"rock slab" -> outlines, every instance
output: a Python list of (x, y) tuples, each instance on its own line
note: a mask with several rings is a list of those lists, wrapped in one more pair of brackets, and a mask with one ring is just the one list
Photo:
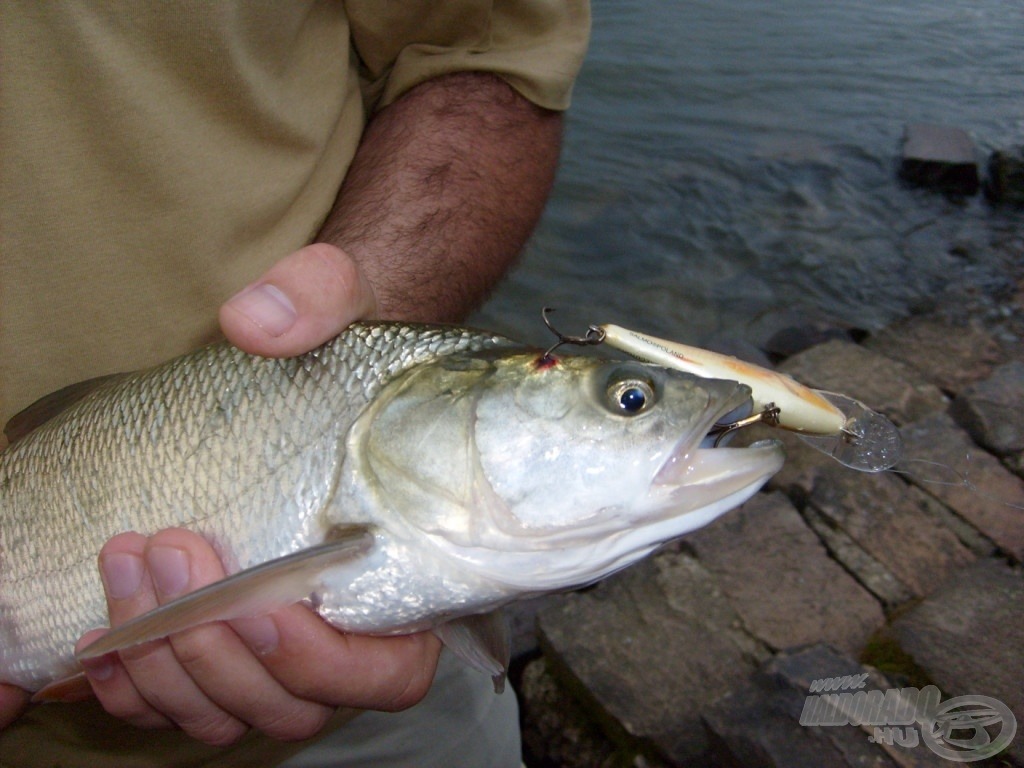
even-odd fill
[(927, 381), (947, 392), (958, 393), (975, 382), (990, 375), (994, 366), (1003, 361), (1001, 349), (993, 337), (976, 323), (957, 323), (941, 317), (923, 315), (904, 319), (884, 329), (864, 342), (865, 347), (908, 365)]
[(523, 758), (529, 766), (558, 766), (562, 768), (589, 768), (600, 765), (631, 765), (630, 755), (622, 754), (575, 699), (561, 688), (549, 672), (544, 658), (537, 658), (526, 664), (517, 686), (522, 730)]
[(1020, 735), (1024, 728), (1024, 573), (995, 558), (980, 560), (950, 580), (931, 596), (893, 622), (891, 630), (899, 644), (948, 696), (979, 695), (994, 697), (1009, 707), (1017, 720), (1018, 734), (1008, 751), (1010, 756), (1024, 766), (1024, 739)]
[(964, 195), (976, 195), (980, 186), (975, 146), (969, 135), (960, 128), (924, 123), (913, 123), (905, 126), (899, 177), (907, 183), (948, 193)]
[(1024, 482), (1004, 467), (995, 457), (976, 446), (965, 431), (960, 428), (947, 413), (937, 413), (908, 425), (901, 430), (904, 440), (906, 461), (902, 464), (912, 482), (950, 508), (1017, 561), (1024, 560)]
[(1012, 361), (995, 369), (990, 377), (969, 387), (955, 399), (951, 407), (951, 413), (958, 423), (965, 428), (978, 443), (996, 454), (1002, 456), (1024, 451), (1024, 410), (1021, 405), (1024, 400), (1024, 362)]
[(711, 764), (757, 768), (787, 768), (791, 766), (835, 766), (839, 768), (869, 766), (877, 768), (913, 768), (942, 765), (944, 761), (922, 745), (906, 748), (872, 741), (873, 727), (801, 725), (800, 720), (813, 682), (844, 677), (862, 681), (865, 690), (887, 690), (893, 687), (881, 674), (857, 663), (823, 643), (795, 651), (779, 653), (762, 667), (747, 685), (722, 698), (705, 713), (704, 720), (711, 734), (712, 746)]
[(1019, 147), (1014, 150), (996, 150), (990, 156), (988, 166), (988, 177), (986, 185), (986, 195), (994, 202), (1024, 207), (1024, 147)]
[(804, 514), (836, 558), (863, 584), (890, 608), (911, 599), (925, 596), (957, 570), (973, 561), (974, 555), (945, 523), (947, 512), (937, 500), (893, 474), (885, 473), (872, 475), (856, 473), (832, 462), (816, 476)]
[(775, 493), (758, 495), (744, 505), (689, 536), (685, 544), (695, 552), (700, 563), (714, 575), (723, 595), (739, 616), (747, 632), (774, 650), (823, 641), (856, 655), (874, 631), (884, 623), (884, 615), (878, 602), (830, 557), (819, 539), (784, 495)]
[(667, 550), (608, 579), (587, 591), (567, 595), (564, 601), (539, 613), (542, 650), (559, 684), (584, 704), (615, 742), (637, 741), (641, 751), (652, 750), (673, 765), (699, 764), (708, 748), (707, 735), (700, 723), (700, 712), (714, 699), (741, 683), (767, 653), (763, 648), (750, 653), (751, 642), (737, 637), (739, 621), (710, 575), (691, 556)]

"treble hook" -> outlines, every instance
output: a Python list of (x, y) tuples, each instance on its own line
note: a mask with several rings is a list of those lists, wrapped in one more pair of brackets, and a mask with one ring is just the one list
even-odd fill
[(718, 447), (727, 434), (754, 424), (763, 423), (769, 426), (777, 426), (779, 422), (780, 409), (773, 403), (768, 403), (763, 410), (745, 418), (726, 424), (715, 424), (713, 429), (708, 433), (708, 437), (715, 437), (713, 447)]
[(594, 325), (590, 325), (585, 336), (570, 336), (563, 334), (554, 328), (548, 317), (548, 313), (555, 311), (555, 308), (545, 307), (542, 310), (542, 318), (547, 328), (557, 337), (558, 341), (545, 352), (541, 359), (545, 360), (549, 359), (552, 353), (559, 347), (566, 344), (570, 344), (578, 346), (591, 346), (601, 344), (605, 339), (605, 331)]

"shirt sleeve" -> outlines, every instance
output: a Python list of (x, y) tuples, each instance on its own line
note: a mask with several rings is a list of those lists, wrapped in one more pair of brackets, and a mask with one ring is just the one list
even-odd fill
[(446, 2), (409, 2), (385, 3), (378, 0), (349, 0), (346, 5), (354, 48), (359, 60), (362, 89), (368, 113), (384, 107), (418, 84), (444, 74), (467, 71), (489, 72), (501, 77), (526, 98), (541, 107), (562, 111), (569, 106), (572, 87), (583, 60), (589, 39), (590, 17), (588, 0), (457, 0)]

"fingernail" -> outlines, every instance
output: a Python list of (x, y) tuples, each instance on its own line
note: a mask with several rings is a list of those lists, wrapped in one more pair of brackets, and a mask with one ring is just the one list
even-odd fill
[(270, 616), (260, 616), (260, 617), (236, 619), (231, 622), (233, 629), (253, 651), (260, 655), (266, 655), (273, 652), (279, 645), (279, 632), (275, 620)]
[(143, 561), (138, 555), (127, 553), (112, 553), (101, 558), (101, 568), (108, 595), (113, 599), (125, 599), (134, 595), (141, 584), (143, 573)]
[(109, 655), (96, 658), (84, 659), (80, 662), (87, 676), (91, 679), (100, 682), (107, 680), (112, 676), (114, 669), (114, 664)]
[(184, 550), (173, 547), (163, 546), (157, 546), (148, 550), (146, 554), (146, 561), (155, 586), (158, 593), (163, 597), (174, 597), (184, 591), (189, 581), (189, 556)]
[(246, 288), (228, 301), (229, 306), (246, 317), (256, 325), (273, 337), (278, 337), (290, 329), (297, 318), (297, 312), (291, 301), (284, 292), (270, 284), (263, 283)]

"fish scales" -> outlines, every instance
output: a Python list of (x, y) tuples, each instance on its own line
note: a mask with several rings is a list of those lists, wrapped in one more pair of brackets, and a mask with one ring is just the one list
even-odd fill
[[(117, 377), (0, 454), (0, 674), (30, 689), (78, 669), (68, 654), (82, 628), (106, 624), (106, 608), (95, 555), (109, 537), (126, 529), (150, 532), (185, 525), (212, 540), (230, 570), (238, 570), (321, 542), (328, 526), (320, 513), (331, 492), (343, 457), (344, 437), (351, 423), (389, 380), (408, 368), (444, 355), (514, 345), (500, 336), (458, 328), (379, 324), (355, 326), (324, 346), (297, 359), (258, 359), (222, 342), (149, 370)], [(66, 657), (66, 669), (39, 669), (40, 659)]]

